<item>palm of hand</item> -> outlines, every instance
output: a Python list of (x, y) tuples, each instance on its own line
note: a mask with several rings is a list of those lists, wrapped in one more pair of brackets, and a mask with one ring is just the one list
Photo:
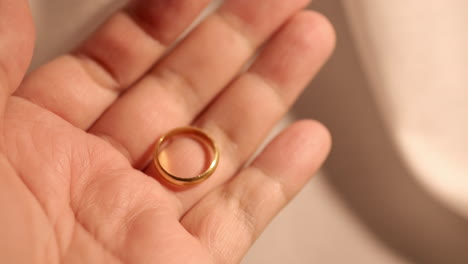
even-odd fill
[[(63, 116), (42, 101), (35, 91), (45, 89), (40, 85), (36, 88), (35, 83), (40, 83), (50, 74), (77, 75), (74, 71), (60, 71), (53, 67), (31, 75), (18, 89), (17, 95), (6, 97), (2, 124), (4, 132), (1, 136), (2, 152), (0, 159), (0, 170), (4, 174), (0, 183), (0, 206), (8, 214), (0, 219), (0, 232), (9, 242), (4, 245), (0, 242), (0, 255), (19, 263), (42, 262), (46, 263), (71, 262), (105, 263), (186, 263), (235, 262), (239, 260), (268, 221), (299, 188), (322, 161), (328, 147), (327, 134), (315, 123), (303, 123), (295, 125), (272, 143), (252, 166), (238, 173), (235, 180), (226, 183), (244, 163), (228, 160), (220, 168), (218, 180), (190, 190), (173, 190), (160, 183), (141, 170), (142, 166), (130, 160), (128, 154), (89, 127), (85, 128), (66, 112)], [(285, 163), (278, 150), (284, 151), (287, 155), (298, 152), (299, 145), (315, 146), (313, 150), (294, 155), (297, 161)], [(312, 21), (297, 18), (285, 31), (290, 32)], [(264, 188), (255, 186), (267, 173), (277, 178)], [(266, 133), (255, 128), (256, 142), (236, 142), (242, 145), (250, 143), (257, 144)], [(291, 8), (280, 17), (286, 17), (300, 6), (302, 1), (291, 1)], [(18, 80), (25, 70), (9, 73), (10, 85)], [(287, 170), (299, 176), (288, 182), (280, 176)], [(319, 65), (326, 56), (328, 46), (311, 65)], [(279, 37), (272, 50), (285, 45), (284, 37)], [(243, 161), (253, 151), (251, 146), (242, 156)], [(270, 195), (270, 204), (265, 204), (263, 195)], [(314, 134), (315, 140), (308, 140), (304, 134)], [(291, 143), (293, 137), (303, 139), (296, 144)], [(309, 77), (302, 77), (303, 81), (294, 85), (302, 86)], [(5, 60), (4, 65), (11, 68), (12, 61)], [(321, 19), (318, 23), (314, 13), (313, 24), (324, 23)], [(26, 55), (22, 60), (24, 69), (28, 59)], [(23, 12), (22, 4), (18, 4), (18, 12)], [(140, 160), (148, 160), (142, 155), (138, 155)], [(28, 28), (28, 21), (20, 23)], [(24, 49), (30, 53), (30, 45)], [(102, 117), (100, 112), (94, 121)], [(278, 113), (270, 119), (277, 119)], [(278, 26), (283, 22), (278, 18)], [(258, 208), (266, 208), (262, 213)], [(236, 234), (226, 234), (232, 230)], [(78, 75), (78, 78), (90, 77)], [(291, 165), (297, 168), (287, 169)], [(87, 81), (78, 79), (79, 83)], [(295, 76), (289, 76), (286, 81)]]
[[(88, 254), (94, 258), (101, 258), (101, 263), (110, 263), (119, 259), (113, 252), (124, 252), (128, 259), (136, 260), (150, 256), (156, 262), (170, 256), (182, 259), (209, 259), (201, 246), (179, 222), (175, 198), (152, 179), (139, 170), (134, 169), (123, 155), (105, 141), (74, 127), (53, 114), (22, 99), (13, 97), (9, 101), (6, 116), (5, 131), (6, 153), (17, 173), (34, 197), (18, 193), (29, 203), (27, 208), (34, 208), (34, 214), (28, 211), (27, 222), (34, 225), (24, 225), (29, 234), (36, 234), (30, 241), (34, 243), (39, 255), (46, 253), (47, 259), (70, 259), (78, 257), (86, 260)], [(44, 242), (36, 245), (36, 241)]]

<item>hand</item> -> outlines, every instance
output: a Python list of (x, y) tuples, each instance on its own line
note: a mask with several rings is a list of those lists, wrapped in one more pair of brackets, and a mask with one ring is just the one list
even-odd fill
[[(26, 0), (0, 0), (0, 125), (3, 132), (0, 136), (0, 261), (6, 263), (237, 263), (270, 220), (299, 190), (322, 163), (329, 149), (329, 135), (321, 125), (312, 121), (301, 121), (291, 126), (270, 143), (254, 161), (244, 168), (244, 164), (324, 62), (332, 50), (334, 38), (331, 26), (323, 17), (313, 12), (299, 10), (307, 4), (305, 0), (227, 0), (217, 12), (210, 16), (174, 49), (168, 49), (207, 4), (209, 0), (182, 0), (178, 1), (142, 0), (113, 15), (100, 29), (72, 53), (59, 57), (23, 78), (33, 50), (33, 27)], [(215, 174), (205, 182), (190, 189), (175, 189), (158, 180), (150, 163), (152, 146), (158, 137), (173, 128), (186, 125), (199, 126), (215, 138), (222, 152), (221, 162)], [(262, 44), (266, 44), (251, 67), (239, 75), (243, 66)]]

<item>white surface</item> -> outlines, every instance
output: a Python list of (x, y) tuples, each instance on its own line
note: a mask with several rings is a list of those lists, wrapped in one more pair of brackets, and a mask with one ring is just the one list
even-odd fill
[(468, 33), (466, 29), (468, 22), (468, 2), (462, 0), (428, 1), (414, 0), (404, 1), (370, 0), (347, 1), (341, 0), (345, 7), (361, 59), (379, 106), (403, 157), (414, 172), (415, 177), (442, 201), (468, 219), (468, 65)]
[(325, 179), (326, 175), (317, 175), (285, 210), (275, 219), (271, 225), (261, 237), (243, 262), (245, 264), (252, 264), (267, 263), (271, 264), (290, 263), (298, 264), (315, 263), (374, 263), (397, 264), (409, 263), (395, 255), (380, 243), (352, 214), (330, 189)]

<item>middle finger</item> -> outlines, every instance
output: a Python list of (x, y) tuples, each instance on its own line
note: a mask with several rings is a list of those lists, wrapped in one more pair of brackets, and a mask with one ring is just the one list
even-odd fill
[(210, 16), (195, 29), (181, 44), (126, 94), (114, 103), (101, 117), (89, 131), (107, 140), (128, 157), (133, 166), (141, 169), (146, 165), (148, 158), (148, 152), (155, 139), (164, 132), (174, 127), (189, 124), (223, 88), (231, 81), (260, 45), (281, 25), (291, 16), (307, 4), (308, 0), (265, 0), (251, 1), (227, 0), (218, 11)]

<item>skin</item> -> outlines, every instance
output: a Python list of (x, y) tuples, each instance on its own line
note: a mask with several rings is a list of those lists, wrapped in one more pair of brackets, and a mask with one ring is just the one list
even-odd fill
[[(303, 0), (228, 0), (173, 49), (168, 50), (177, 38), (207, 4), (208, 0), (139, 0), (114, 15), (94, 34), (74, 51), (58, 58), (25, 76), (34, 45), (34, 28), (25, 0), (0, 0), (0, 157), (0, 261), (7, 263), (238, 263), (265, 227), (284, 205), (289, 202), (320, 166), (329, 151), (330, 138), (326, 128), (314, 121), (304, 120), (293, 124), (278, 136), (246, 167), (246, 162), (329, 56), (334, 46), (334, 33), (328, 21), (317, 13), (300, 10), (308, 4)], [(187, 125), (199, 126), (212, 136), (219, 145), (222, 153), (220, 165), (212, 177), (200, 185), (184, 189), (172, 187), (159, 178), (150, 162), (152, 146), (157, 138), (172, 128)], [(190, 160), (180, 143), (170, 154), (178, 160)], [(262, 44), (260, 54), (246, 71), (240, 70)], [(176, 165), (177, 173), (185, 173), (190, 165)]]

